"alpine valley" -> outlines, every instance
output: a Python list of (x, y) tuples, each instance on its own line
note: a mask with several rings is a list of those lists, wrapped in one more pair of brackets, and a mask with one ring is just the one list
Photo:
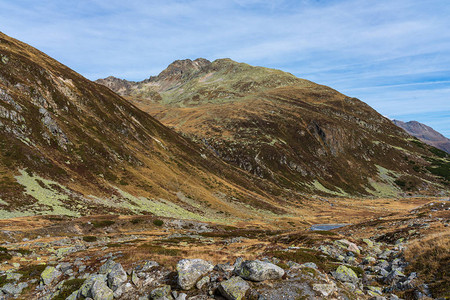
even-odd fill
[(410, 135), (363, 102), (332, 89), (279, 70), (251, 66), (228, 59), (209, 61), (205, 59), (175, 61), (157, 76), (138, 82), (110, 77), (93, 82), (32, 47), (0, 32), (0, 299), (388, 299), (449, 298), (450, 234), (450, 155)]

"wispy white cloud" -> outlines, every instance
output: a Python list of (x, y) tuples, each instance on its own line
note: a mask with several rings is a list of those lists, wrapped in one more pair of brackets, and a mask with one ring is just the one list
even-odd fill
[[(414, 1), (406, 0), (276, 0), (272, 1), (252, 0), (209, 1), (205, 0), (182, 1), (114, 0), (86, 0), (68, 1), (46, 0), (16, 0), (12, 1), (0, 1), (1, 30), (40, 49), (91, 79), (113, 75), (134, 80), (140, 80), (156, 74), (175, 59), (204, 57), (210, 59), (226, 57), (256, 65), (279, 68), (308, 79), (331, 86), (345, 93), (359, 98), (373, 106), (382, 113), (391, 116), (425, 116), (420, 120), (428, 123), (448, 117), (450, 109), (449, 89), (450, 71), (450, 6), (447, 0)], [(449, 123), (439, 121), (438, 130), (450, 135)]]

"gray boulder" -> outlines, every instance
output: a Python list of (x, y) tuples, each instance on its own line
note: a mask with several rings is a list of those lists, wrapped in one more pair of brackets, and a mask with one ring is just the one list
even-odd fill
[(202, 276), (209, 272), (213, 270), (214, 266), (210, 263), (204, 260), (200, 259), (183, 259), (178, 262), (176, 267), (178, 274), (178, 284), (183, 290), (187, 290), (191, 289)]
[(399, 281), (403, 279), (405, 279), (406, 276), (401, 272), (397, 270), (392, 270), (387, 276), (383, 278), (383, 281), (388, 284), (393, 284), (398, 282)]
[(108, 274), (107, 277), (108, 286), (114, 291), (127, 281), (127, 275), (125, 271), (120, 263), (116, 263)]
[(358, 277), (356, 273), (350, 268), (347, 267), (341, 264), (333, 274), (335, 278), (343, 282), (357, 283), (358, 281)]
[(313, 284), (312, 286), (313, 290), (317, 292), (323, 297), (328, 297), (332, 294), (337, 290), (336, 285), (333, 283), (329, 284)]
[(78, 294), (80, 298), (82, 297), (86, 298), (91, 297), (91, 289), (93, 285), (96, 281), (102, 281), (106, 283), (106, 275), (100, 274), (94, 274), (96, 275), (91, 275), (88, 277), (86, 279), (82, 285), (79, 290), (79, 294)]
[(226, 299), (231, 300), (239, 300), (243, 298), (250, 287), (248, 283), (244, 280), (242, 278), (235, 276), (237, 277), (232, 277), (231, 279), (221, 282), (219, 286), (219, 290), (222, 296), (223, 295)]
[(12, 296), (20, 294), (24, 288), (28, 287), (28, 284), (26, 283), (20, 283), (16, 284), (8, 283), (1, 288), (1, 291), (7, 295)]
[(62, 275), (62, 273), (54, 267), (52, 266), (47, 266), (41, 274), (41, 280), (45, 286), (46, 285), (51, 284), (51, 283)]
[(169, 285), (165, 285), (160, 287), (159, 287), (151, 291), (150, 295), (150, 299), (157, 300), (173, 300), (173, 298), (171, 294), (171, 288)]
[(110, 273), (113, 268), (116, 264), (115, 260), (109, 259), (100, 267), (99, 272), (101, 274), (106, 274)]
[(91, 290), (91, 294), (93, 299), (96, 300), (112, 300), (114, 296), (113, 297), (113, 292), (106, 284), (103, 280), (96, 280), (93, 284)]
[(244, 261), (239, 268), (235, 270), (236, 274), (245, 279), (255, 281), (260, 281), (278, 279), (282, 277), (285, 273), (283, 269), (271, 263), (258, 260), (251, 261)]

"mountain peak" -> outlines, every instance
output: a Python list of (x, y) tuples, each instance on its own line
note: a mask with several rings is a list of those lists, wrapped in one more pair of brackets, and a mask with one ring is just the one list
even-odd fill
[(405, 122), (397, 120), (393, 120), (393, 123), (415, 137), (430, 145), (447, 152), (450, 153), (450, 140), (440, 133), (436, 131), (432, 128), (424, 124), (417, 121), (411, 121)]
[(188, 59), (180, 60), (176, 60), (173, 62), (164, 70), (157, 76), (152, 78), (159, 80), (170, 78), (177, 79), (182, 78), (200, 70), (204, 67), (212, 63), (208, 60), (203, 58), (198, 58), (194, 60)]

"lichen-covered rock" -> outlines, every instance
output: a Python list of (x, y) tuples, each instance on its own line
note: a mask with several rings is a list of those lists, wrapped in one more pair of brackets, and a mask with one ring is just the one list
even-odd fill
[(347, 267), (341, 264), (333, 274), (335, 278), (343, 282), (347, 282), (354, 283), (358, 282), (358, 277), (356, 273), (352, 269)]
[(1, 291), (7, 295), (12, 296), (20, 294), (24, 288), (28, 287), (28, 284), (26, 283), (21, 283), (17, 284), (7, 283), (1, 289)]
[(99, 272), (101, 274), (106, 274), (110, 273), (113, 268), (116, 264), (115, 260), (109, 259), (100, 267)]
[(113, 292), (106, 284), (103, 280), (97, 279), (99, 280), (94, 281), (94, 282), (91, 289), (91, 294), (93, 299), (96, 300), (112, 300), (113, 298)]
[(96, 281), (102, 281), (106, 283), (106, 275), (102, 274), (95, 274), (86, 278), (86, 279), (82, 285), (79, 290), (79, 296), (82, 297), (86, 298), (91, 297), (91, 289), (93, 285)]
[(360, 251), (357, 245), (347, 240), (343, 239), (342, 239), (334, 242), (334, 244), (346, 250), (351, 251), (355, 253), (360, 254)]
[(169, 285), (165, 285), (160, 287), (159, 287), (151, 291), (150, 296), (151, 299), (156, 300), (172, 300), (173, 298), (171, 294), (171, 288)]
[(388, 284), (391, 284), (396, 283), (400, 280), (406, 278), (406, 277), (403, 273), (398, 270), (392, 270), (387, 276), (383, 278), (383, 281)]
[(299, 266), (300, 267), (306, 267), (316, 269), (318, 268), (316, 264), (312, 262), (306, 262), (308, 263), (304, 263)]
[(127, 281), (127, 275), (125, 271), (120, 263), (116, 263), (108, 274), (107, 277), (108, 286), (114, 291)]
[(201, 289), (204, 285), (210, 282), (210, 278), (209, 276), (205, 276), (196, 283), (196, 287), (197, 289)]
[(285, 273), (283, 269), (271, 263), (258, 260), (251, 261), (244, 261), (239, 268), (235, 270), (236, 274), (245, 279), (255, 281), (260, 281), (278, 279), (282, 277)]
[(78, 297), (79, 290), (77, 290), (73, 292), (64, 300), (76, 300)]
[(232, 277), (231, 279), (221, 282), (219, 286), (219, 290), (220, 292), (226, 299), (231, 300), (239, 300), (243, 298), (250, 287), (248, 283), (244, 280), (242, 278), (235, 276), (237, 277)]
[(41, 280), (45, 286), (46, 285), (51, 284), (53, 281), (62, 275), (62, 273), (54, 267), (52, 266), (47, 266), (41, 274)]
[(319, 292), (320, 295), (324, 297), (327, 297), (334, 293), (336, 290), (336, 285), (333, 283), (329, 284), (313, 284), (312, 287), (314, 291)]
[(210, 263), (204, 260), (200, 259), (183, 259), (178, 262), (176, 267), (178, 274), (178, 278), (177, 280), (180, 287), (184, 290), (188, 290), (192, 288), (198, 280), (201, 277), (207, 273), (213, 270), (214, 266)]

